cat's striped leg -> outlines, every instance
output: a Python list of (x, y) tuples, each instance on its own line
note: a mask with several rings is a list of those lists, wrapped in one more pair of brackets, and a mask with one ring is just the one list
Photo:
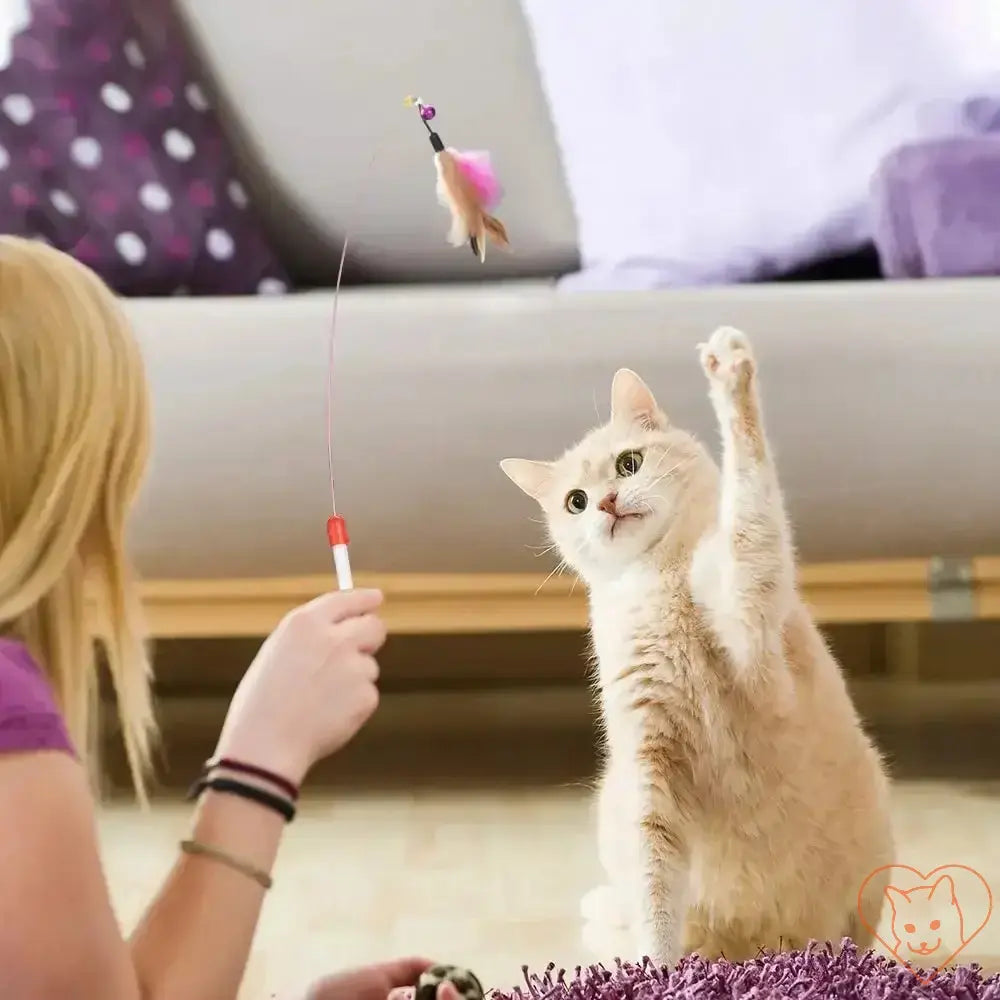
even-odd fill
[(738, 666), (749, 672), (775, 661), (769, 653), (780, 659), (782, 629), (794, 599), (794, 560), (790, 530), (776, 471), (763, 425), (754, 358), (747, 337), (733, 328), (720, 328), (700, 350), (701, 361), (709, 381), (710, 397), (719, 423), (722, 440), (722, 463), (718, 521), (715, 531), (700, 544), (694, 559), (691, 582), (694, 597), (707, 611), (718, 638)]
[(639, 776), (639, 800), (637, 888), (639, 893), (635, 914), (639, 953), (661, 964), (674, 964), (682, 956), (684, 929), (690, 894), (690, 829), (695, 797), (690, 748), (682, 735), (674, 730), (668, 715), (650, 706), (638, 752)]
[(684, 926), (689, 894), (690, 872), (686, 848), (679, 836), (679, 828), (672, 818), (651, 810), (641, 821), (640, 830), (643, 842), (642, 899), (637, 928), (639, 957), (648, 957), (658, 964), (673, 965), (682, 955)]

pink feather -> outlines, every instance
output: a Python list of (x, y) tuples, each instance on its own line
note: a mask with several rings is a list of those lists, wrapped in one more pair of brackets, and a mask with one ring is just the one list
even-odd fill
[(468, 151), (462, 152), (451, 150), (452, 154), (458, 168), (473, 187), (484, 209), (490, 210), (498, 204), (502, 197), (503, 191), (491, 164), (489, 152), (483, 151)]

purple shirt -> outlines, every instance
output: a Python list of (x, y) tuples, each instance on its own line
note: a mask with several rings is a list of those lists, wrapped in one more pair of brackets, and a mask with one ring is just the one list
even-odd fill
[(0, 753), (20, 752), (40, 750), (57, 750), (76, 756), (63, 719), (57, 706), (48, 680), (23, 644), (13, 640), (0, 638)]

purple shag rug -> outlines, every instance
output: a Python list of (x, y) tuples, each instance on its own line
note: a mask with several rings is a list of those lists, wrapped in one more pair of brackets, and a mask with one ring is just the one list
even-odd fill
[(984, 979), (978, 966), (956, 967), (936, 974), (929, 980), (887, 958), (870, 952), (860, 953), (849, 939), (838, 955), (828, 946), (815, 946), (799, 952), (767, 953), (746, 962), (706, 961), (694, 956), (685, 958), (673, 969), (660, 969), (647, 961), (640, 965), (617, 961), (613, 970), (600, 965), (576, 969), (572, 975), (551, 965), (541, 976), (524, 969), (525, 987), (491, 991), (490, 1000), (699, 1000), (852, 1000), (858, 998), (873, 1000), (1000, 1000), (1000, 973)]

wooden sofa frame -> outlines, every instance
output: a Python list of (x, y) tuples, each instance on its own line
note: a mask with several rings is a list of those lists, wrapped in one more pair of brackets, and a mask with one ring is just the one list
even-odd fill
[[(814, 564), (801, 567), (801, 588), (820, 622), (828, 624), (909, 622), (1000, 618), (1000, 555), (959, 560), (925, 559)], [(386, 596), (385, 615), (391, 631), (398, 634), (438, 634), (578, 630), (586, 624), (586, 604), (582, 585), (558, 576), (544, 582), (540, 576), (519, 574), (359, 574), (357, 585), (382, 587)], [(334, 586), (332, 575), (273, 578), (154, 580), (143, 583), (144, 604), (153, 638), (244, 637), (266, 635), (287, 611)]]

